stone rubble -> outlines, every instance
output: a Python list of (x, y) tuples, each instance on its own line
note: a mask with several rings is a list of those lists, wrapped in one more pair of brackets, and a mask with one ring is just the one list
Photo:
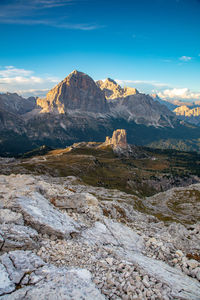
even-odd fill
[(0, 266), (0, 270), (2, 270), (0, 284), (0, 295), (4, 295), (0, 299), (40, 299), (87, 299), (91, 300), (96, 299), (102, 300), (105, 299), (103, 295), (102, 296), (91, 280), (91, 275), (89, 271), (83, 269), (63, 268), (57, 268), (52, 265), (48, 265), (34, 253), (27, 251), (14, 251), (3, 255), (0, 258), (1, 263)]
[(54, 178), (44, 176), (16, 175), (5, 176), (1, 175), (0, 180), (1, 186), (0, 197), (0, 299), (8, 300), (19, 299), (108, 299), (142, 299), (165, 299), (177, 299), (200, 300), (200, 223), (186, 226), (178, 223), (167, 224), (150, 215), (146, 215), (134, 209), (134, 203), (138, 198), (115, 190), (109, 190), (82, 185), (76, 177)]

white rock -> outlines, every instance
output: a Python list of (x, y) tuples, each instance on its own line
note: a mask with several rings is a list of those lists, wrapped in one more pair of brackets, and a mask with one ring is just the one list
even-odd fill
[(112, 266), (113, 264), (113, 258), (109, 257), (107, 258), (106, 259), (107, 263)]
[[(39, 299), (47, 299), (52, 300), (57, 299), (62, 300), (71, 299), (82, 300), (80, 299), (95, 300), (93, 299), (104, 300), (105, 298), (94, 285), (91, 280), (91, 273), (85, 269), (68, 269), (62, 268), (60, 269), (50, 265), (44, 265), (39, 257), (38, 257), (29, 251), (14, 251), (5, 255), (11, 258), (14, 263), (13, 267), (17, 273), (26, 274), (29, 278), (24, 278), (25, 282), (30, 282), (30, 284), (15, 291), (15, 284), (8, 278), (10, 277), (8, 264), (7, 263), (6, 268), (0, 264), (0, 295), (2, 295), (1, 300), (9, 300), (28, 299), (32, 300)], [(8, 271), (6, 270), (8, 265)]]
[(4, 294), (7, 294), (15, 290), (15, 285), (9, 278), (9, 276), (7, 272), (5, 267), (1, 264), (0, 265), (0, 296)]
[(184, 255), (182, 251), (180, 250), (178, 250), (174, 253), (178, 256), (176, 257), (183, 257)]
[(198, 267), (199, 265), (198, 261), (197, 261), (193, 259), (187, 261), (187, 265), (192, 269), (194, 269)]
[(5, 224), (11, 223), (19, 225), (24, 225), (24, 221), (22, 215), (22, 214), (14, 212), (9, 209), (0, 209), (0, 223), (7, 223)]
[(68, 238), (72, 232), (77, 232), (79, 225), (71, 218), (66, 214), (62, 213), (56, 209), (50, 204), (48, 200), (38, 193), (34, 193), (29, 197), (20, 197), (15, 200), (15, 207), (19, 209), (23, 216), (25, 221), (38, 231), (50, 235), (54, 234), (55, 236), (63, 238)]

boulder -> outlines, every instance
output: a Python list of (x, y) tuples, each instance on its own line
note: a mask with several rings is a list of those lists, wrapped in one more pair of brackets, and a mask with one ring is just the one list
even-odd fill
[(22, 214), (27, 224), (28, 224), (39, 232), (48, 234), (49, 235), (54, 235), (60, 238), (69, 238), (71, 233), (77, 232), (80, 227), (77, 222), (75, 222), (72, 218), (56, 209), (47, 199), (40, 194), (36, 192), (37, 193), (33, 193), (31, 197), (19, 197), (15, 199), (14, 207), (19, 210)]
[(67, 208), (71, 208), (75, 209), (87, 207), (97, 207), (98, 205), (98, 201), (96, 197), (89, 193), (75, 193), (71, 195), (63, 197), (60, 199), (56, 199), (54, 200), (54, 204), (56, 207)]

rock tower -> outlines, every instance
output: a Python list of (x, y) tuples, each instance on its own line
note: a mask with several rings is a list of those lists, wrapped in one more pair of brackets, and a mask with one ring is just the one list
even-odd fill
[(122, 129), (118, 129), (113, 132), (112, 138), (106, 137), (105, 145), (111, 145), (115, 148), (127, 149), (128, 147), (127, 141), (127, 137), (126, 130)]

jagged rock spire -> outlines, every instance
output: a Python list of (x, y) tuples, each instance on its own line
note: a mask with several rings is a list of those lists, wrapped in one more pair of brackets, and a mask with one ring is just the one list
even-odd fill
[(115, 148), (119, 148), (126, 149), (128, 148), (127, 139), (127, 137), (126, 130), (122, 129), (118, 129), (113, 132), (112, 138), (106, 137), (105, 145), (111, 145)]

